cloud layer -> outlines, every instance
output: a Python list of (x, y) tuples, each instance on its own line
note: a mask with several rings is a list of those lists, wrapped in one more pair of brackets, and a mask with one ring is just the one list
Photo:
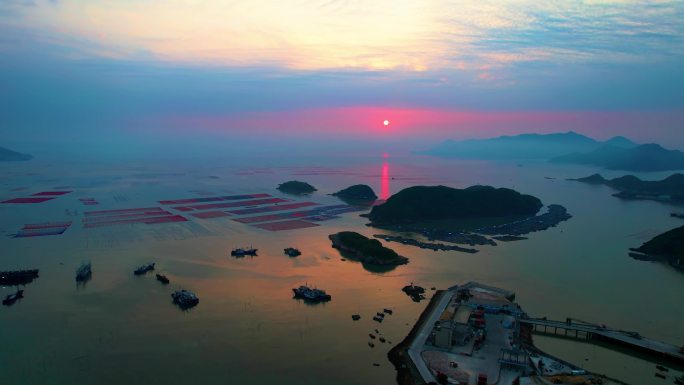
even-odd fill
[[(546, 116), (544, 128), (529, 122), (531, 129), (582, 129), (600, 136), (636, 129), (633, 122), (643, 122), (641, 137), (679, 140), (684, 97), (684, 1), (565, 1), (543, 2), (527, 0), (404, 1), (308, 0), (293, 2), (253, 1), (141, 0), (5, 0), (0, 3), (0, 82), (6, 90), (0, 94), (0, 139), (7, 141), (60, 132), (79, 137), (148, 129), (155, 132), (187, 122), (195, 130), (230, 133), (249, 127), (278, 130), (341, 130), (324, 115), (334, 112), (336, 122), (359, 126), (364, 119), (339, 115), (373, 111), (415, 111), (395, 121), (404, 136), (429, 133), (440, 138), (504, 129), (485, 116)], [(477, 124), (463, 125), (462, 114), (481, 114)], [(511, 121), (509, 127), (525, 131), (520, 119)], [(285, 118), (297, 123), (267, 127)]]

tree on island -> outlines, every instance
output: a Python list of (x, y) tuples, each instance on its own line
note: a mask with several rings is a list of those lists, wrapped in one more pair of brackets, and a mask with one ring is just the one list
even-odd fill
[(540, 200), (534, 196), (522, 194), (514, 190), (503, 188), (496, 188), (489, 186), (473, 186), (462, 190), (444, 186), (413, 186), (405, 189), (391, 196), (384, 204), (373, 207), (368, 217), (374, 225), (411, 223), (434, 220), (488, 217), (499, 217), (523, 215), (528, 216), (535, 215), (543, 206)]
[(288, 181), (281, 184), (276, 188), (280, 191), (291, 194), (308, 194), (312, 193), (317, 190), (315, 187), (305, 182), (297, 181)]

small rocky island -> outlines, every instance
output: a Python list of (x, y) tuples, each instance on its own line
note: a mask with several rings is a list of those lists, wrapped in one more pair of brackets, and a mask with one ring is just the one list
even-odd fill
[(344, 189), (330, 195), (335, 196), (348, 203), (354, 204), (369, 205), (373, 203), (378, 197), (370, 186), (361, 184), (357, 184)]
[(614, 196), (622, 199), (645, 200), (651, 200), (675, 203), (684, 203), (684, 174), (676, 173), (660, 181), (644, 181), (633, 175), (627, 175), (622, 177), (611, 179), (606, 179), (598, 173), (587, 177), (567, 180), (597, 185), (605, 185), (619, 191)]
[(638, 260), (657, 261), (667, 263), (680, 271), (684, 272), (684, 226), (682, 226), (666, 232), (655, 237), (638, 248), (629, 249), (631, 250), (630, 256)]
[(305, 194), (310, 194), (317, 190), (315, 187), (305, 182), (297, 181), (287, 181), (287, 182), (280, 184), (277, 188), (279, 191), (290, 194), (294, 194), (298, 195)]
[(332, 243), (332, 247), (338, 249), (345, 257), (360, 261), (365, 265), (388, 266), (402, 265), (408, 263), (408, 258), (399, 255), (393, 250), (383, 246), (379, 240), (368, 238), (358, 233), (349, 231), (344, 231), (328, 236)]
[(534, 196), (522, 194), (512, 189), (496, 188), (489, 186), (474, 186), (463, 189), (457, 189), (444, 186), (413, 186), (405, 189), (391, 196), (384, 204), (374, 207), (367, 216), (373, 226), (395, 225), (429, 221), (491, 217), (534, 216), (543, 206), (540, 200)]

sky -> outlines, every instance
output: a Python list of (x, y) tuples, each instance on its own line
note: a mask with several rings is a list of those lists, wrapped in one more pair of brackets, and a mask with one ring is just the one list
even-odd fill
[(684, 148), (684, 1), (577, 0), (573, 1), (485, 0), (387, 0), (211, 1), (185, 0), (1, 0), (0, 5), (0, 146), (33, 149), (43, 147), (90, 148), (134, 146), (211, 143), (215, 149), (228, 142), (258, 143), (264, 140), (312, 140), (341, 143), (351, 140), (410, 146), (427, 146), (445, 139), (459, 139), (529, 132), (555, 132), (572, 130), (600, 139), (622, 134), (641, 142), (657, 142), (671, 148)]

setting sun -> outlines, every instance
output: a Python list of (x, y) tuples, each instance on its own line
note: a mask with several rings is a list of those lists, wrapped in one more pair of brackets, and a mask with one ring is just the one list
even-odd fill
[(388, 126), (390, 124), (389, 120), (384, 120), (383, 123), (384, 126)]

